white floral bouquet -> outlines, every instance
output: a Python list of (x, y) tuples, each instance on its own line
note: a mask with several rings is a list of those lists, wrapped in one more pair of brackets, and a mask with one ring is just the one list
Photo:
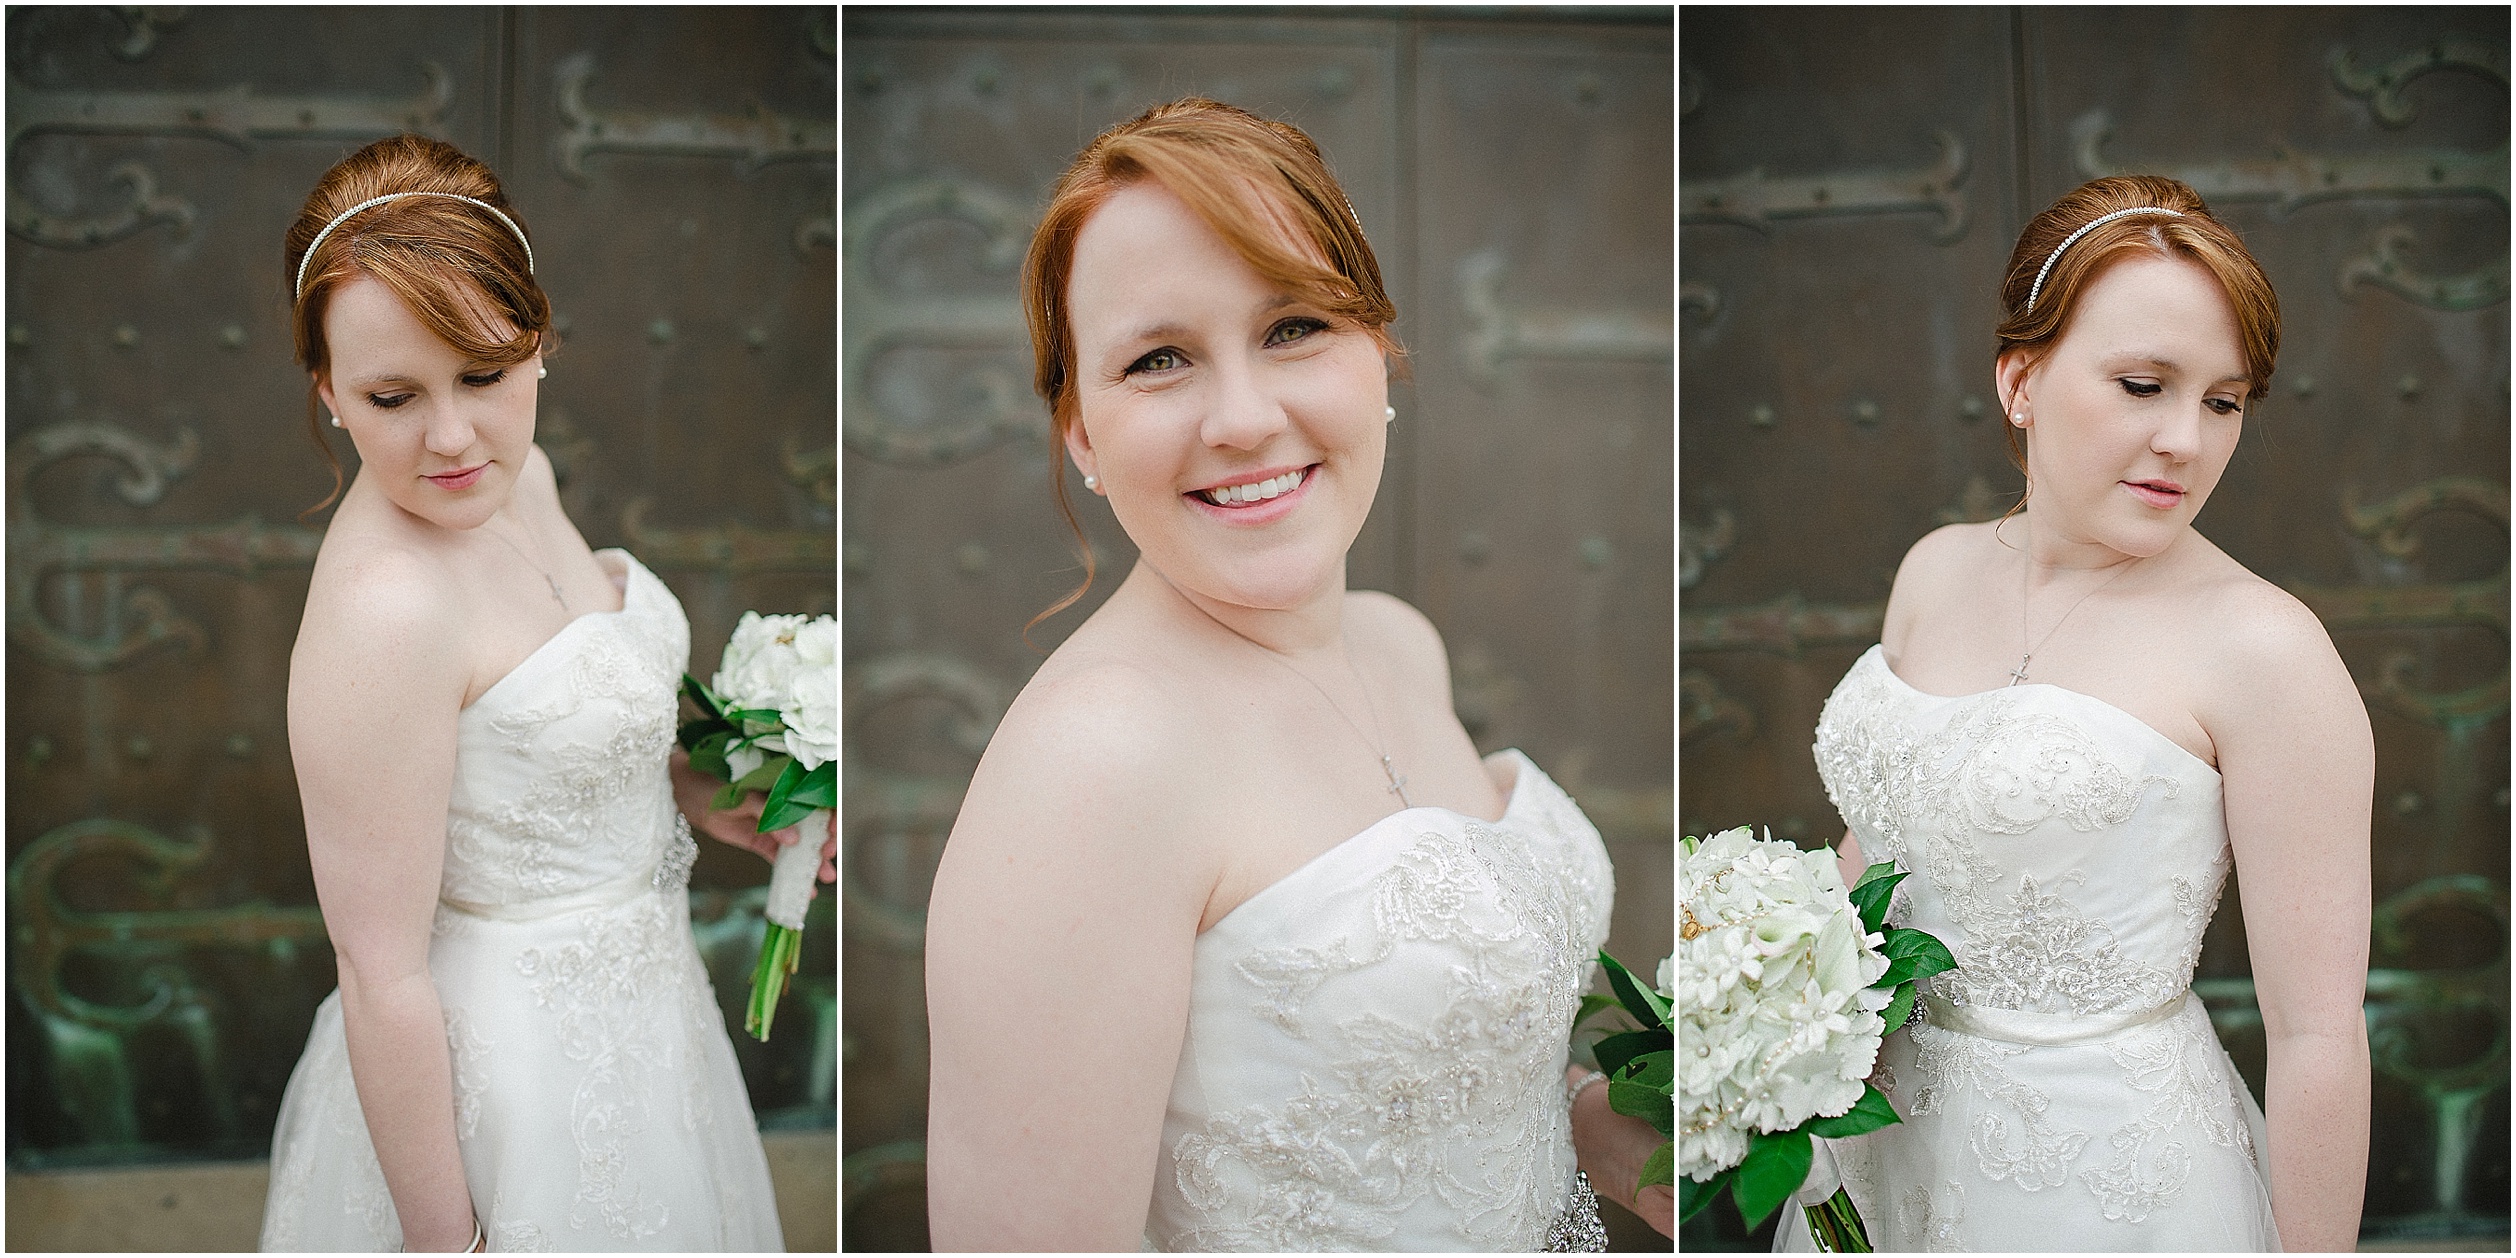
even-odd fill
[[(1867, 1082), (1883, 1037), (1905, 1024), (1916, 1000), (1915, 979), (1956, 968), (1947, 948), (1926, 932), (1884, 926), (1891, 891), (1904, 876), (1889, 863), (1873, 864), (1847, 893), (1831, 851), (1806, 851), (1738, 827), (1707, 839), (1683, 838), (1678, 997), (1686, 1047), (1680, 1066), (1680, 1219), (1700, 1213), (1726, 1188), (1749, 1227), (1758, 1225), (1806, 1182), (1815, 1154), (1812, 1136), (1842, 1139), (1901, 1121), (1883, 1095)], [(1826, 1202), (1806, 1208), (1813, 1237), (1828, 1252), (1867, 1252), (1871, 1245), (1849, 1197), (1839, 1187)]]
[(694, 769), (727, 782), (712, 803), (718, 809), (732, 808), (751, 790), (767, 795), (756, 829), (762, 834), (800, 824), (799, 840), (781, 850), (774, 863), (765, 913), (766, 927), (746, 1012), (746, 1030), (758, 1040), (768, 1039), (776, 1005), (799, 962), (801, 935), (822, 847), (832, 832), (838, 735), (837, 626), (831, 616), (763, 615), (746, 611), (733, 632), (710, 687), (685, 674), (682, 687), (702, 715), (681, 725), (678, 738)]

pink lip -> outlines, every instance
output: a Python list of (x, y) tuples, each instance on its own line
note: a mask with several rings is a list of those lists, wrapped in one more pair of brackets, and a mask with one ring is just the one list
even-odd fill
[[(2160, 480), (2153, 482), (2119, 482), (2144, 504), (2157, 509), (2171, 509), (2180, 504), (2185, 494), (2184, 490), (2173, 482)], [(2172, 487), (2171, 490), (2159, 486)]]
[(1181, 496), (1193, 508), (1218, 521), (1237, 526), (1255, 527), (1272, 523), (1289, 514), (1307, 495), (1317, 478), (1320, 464), (1290, 466), (1232, 482), (1236, 485), (1269, 479), (1298, 469), (1305, 472), (1301, 483), (1292, 490), (1268, 500), (1243, 506), (1223, 507), (1215, 505), (1201, 496), (1203, 491), (1192, 491)]
[(449, 491), (458, 491), (469, 487), (476, 482), (489, 466), (488, 461), (470, 468), (448, 473), (427, 475), (423, 477)]

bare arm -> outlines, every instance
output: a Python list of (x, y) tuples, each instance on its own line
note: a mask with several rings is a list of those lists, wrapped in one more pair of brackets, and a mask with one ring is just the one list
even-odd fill
[(1196, 831), (1169, 799), (1186, 768), (1167, 763), (1178, 741), (1151, 705), (1130, 701), (1128, 679), (1100, 669), (1086, 679), (1036, 685), (1009, 712), (975, 775), (938, 870), (929, 908), (926, 975), (932, 1061), (927, 1181), (931, 1233), (936, 1250), (1133, 1251), (1139, 1248), (1151, 1195), (1164, 1112), (1185, 1034), (1195, 930), (1216, 875), (1183, 839)]
[(439, 892), (459, 711), (468, 678), (459, 635), (419, 563), (388, 554), (352, 567), (311, 597), (291, 665), (288, 725), (317, 893), (337, 961), (347, 1049), (357, 1094), (409, 1250), (459, 1251), (470, 1244), (474, 1212), (457, 1146), (446, 1027), (428, 964), (432, 919)]
[(2291, 1251), (2355, 1249), (2363, 1201), (2370, 1115), (2369, 1057), (2362, 1010), (2370, 923), (2370, 812), (2374, 758), (2369, 721), (2355, 685), (2313, 615), (2281, 594), (2265, 599), (2263, 646), (2230, 670), (2227, 698), (2209, 725), (2225, 783), (2225, 808), (2268, 1048), (2266, 1096), (2272, 1205), (2283, 1247)]

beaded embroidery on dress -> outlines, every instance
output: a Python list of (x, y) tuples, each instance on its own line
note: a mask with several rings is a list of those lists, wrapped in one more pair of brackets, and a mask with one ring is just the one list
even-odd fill
[[(686, 884), (695, 845), (673, 802), (667, 770), (679, 678), (688, 656), (688, 625), (671, 591), (625, 552), (601, 551), (626, 577), (622, 610), (579, 616), (461, 713), (445, 862), (429, 960), (446, 1018), (459, 1148), (479, 1219), (493, 1250), (780, 1251), (783, 1245), (766, 1164), (740, 1070), (689, 926)], [(323, 1003), (279, 1111), (260, 1248), (267, 1250), (393, 1251), (402, 1236), (352, 1085), (337, 992)]]
[[(1942, 698), (1904, 684), (1874, 646), (1851, 669), (1823, 708), (1813, 750), (1827, 790), (1870, 861), (1892, 860), (1914, 875), (1897, 889), (1890, 919), (1931, 931), (1950, 946), (1961, 968), (1930, 980), (1912, 1027), (1886, 1040), (1876, 1080), (1905, 1121), (1831, 1146), (1877, 1250), (2269, 1251), (2279, 1248), (2262, 1167), (2262, 1114), (2187, 986), (2231, 862), (2217, 771), (2136, 718), (2097, 699), (2045, 683)], [(1776, 1248), (1811, 1249), (1804, 1220), (1791, 1209)]]
[(1492, 758), (1517, 772), (1505, 815), (1490, 823), (1429, 806), (1397, 812), (1253, 896), (1196, 939), (1189, 1024), (1166, 1117), (1146, 1240), (1165, 1251), (1490, 1250), (1602, 1247), (1604, 1239), (1575, 1166), (1564, 1085), (1570, 1027), (1607, 934), (1614, 874), (1597, 832), (1570, 799), (1518, 751)]

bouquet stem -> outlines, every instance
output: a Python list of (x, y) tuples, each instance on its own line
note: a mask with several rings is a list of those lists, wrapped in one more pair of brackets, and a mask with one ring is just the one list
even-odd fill
[(1816, 1206), (1804, 1207), (1812, 1237), (1819, 1251), (1833, 1253), (1866, 1253), (1873, 1252), (1864, 1224), (1845, 1190), (1838, 1188), (1826, 1201)]
[(789, 978), (799, 967), (804, 918), (824, 842), (833, 830), (835, 817), (829, 809), (815, 809), (799, 824), (797, 841), (783, 849), (775, 861), (765, 910), (766, 926), (746, 1008), (745, 1031), (761, 1042), (769, 1037), (776, 1007), (783, 995)]

